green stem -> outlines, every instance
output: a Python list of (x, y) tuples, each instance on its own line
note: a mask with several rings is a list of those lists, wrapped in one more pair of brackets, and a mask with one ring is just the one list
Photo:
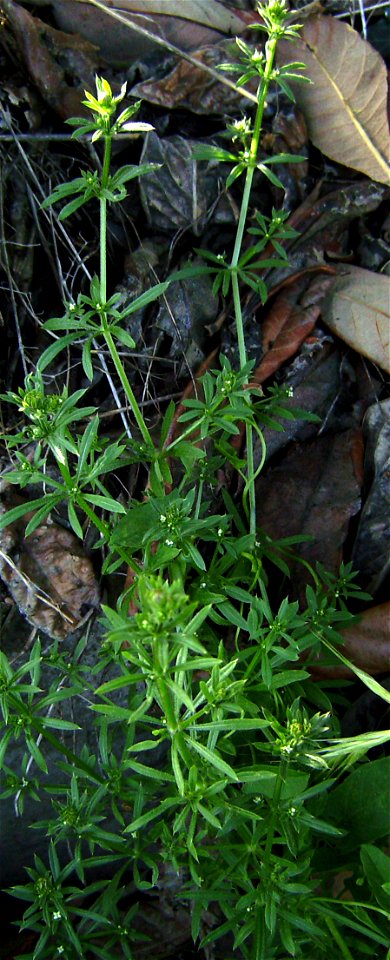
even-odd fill
[(165, 717), (167, 728), (173, 741), (174, 740), (181, 755), (189, 770), (193, 764), (194, 760), (190, 751), (187, 746), (183, 733), (178, 728), (178, 721), (176, 717), (171, 692), (163, 677), (160, 676), (157, 681), (157, 685), (159, 693), (160, 705), (162, 707)]
[[(240, 257), (245, 226), (247, 218), (253, 179), (256, 166), (265, 105), (272, 74), (278, 38), (271, 36), (266, 45), (266, 63), (263, 77), (259, 86), (257, 96), (258, 102), (249, 153), (248, 164), (234, 247), (230, 266), (232, 279), (232, 287), (239, 357), (241, 368), (247, 364), (247, 356), (237, 267)], [(256, 499), (254, 481), (254, 474), (253, 429), (251, 424), (246, 424), (247, 467), (249, 504), (249, 513), (250, 533), (255, 534), (256, 530)]]
[[(153, 442), (149, 431), (143, 417), (119, 356), (116, 346), (110, 331), (105, 312), (101, 312), (102, 331), (113, 362), (135, 420), (144, 442), (149, 446), (153, 446)], [(100, 294), (103, 305), (107, 300), (107, 198), (100, 196)], [(110, 167), (112, 142), (111, 136), (106, 136), (105, 141), (103, 168), (101, 182), (103, 190), (107, 185)]]
[(285, 757), (281, 757), (276, 781), (272, 801), (272, 811), (271, 820), (269, 825), (263, 859), (264, 865), (268, 868), (272, 851), (272, 847), (274, 842), (275, 830), (276, 824), (278, 820), (278, 806), (282, 790), (286, 777), (288, 762)]
[(116, 346), (108, 326), (106, 317), (102, 315), (102, 325), (104, 329), (104, 337), (117, 373), (131, 408), (132, 413), (144, 441), (149, 448), (154, 446), (152, 438), (143, 417), (119, 356)]
[(196, 501), (194, 513), (194, 519), (199, 519), (202, 502), (203, 498), (204, 486), (204, 481), (202, 478), (199, 482), (199, 486), (198, 488)]
[(354, 960), (354, 959), (348, 948), (348, 947), (338, 930), (337, 927), (331, 918), (325, 916), (325, 921), (332, 935), (340, 950), (344, 960)]

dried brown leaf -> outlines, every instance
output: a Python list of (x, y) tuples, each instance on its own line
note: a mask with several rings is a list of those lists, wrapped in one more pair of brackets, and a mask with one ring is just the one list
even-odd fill
[(151, 79), (137, 84), (132, 90), (132, 95), (169, 109), (181, 107), (197, 114), (234, 114), (245, 109), (247, 100), (240, 90), (236, 90), (227, 87), (207, 70), (204, 67), (217, 69), (218, 65), (231, 57), (231, 41), (221, 41), (220, 43), (204, 46), (194, 52), (199, 68), (183, 59), (179, 60), (172, 69), (161, 79)]
[(329, 16), (312, 16), (306, 20), (299, 40), (291, 44), (284, 41), (278, 46), (278, 62), (280, 66), (294, 60), (304, 62), (307, 67), (306, 75), (312, 80), (312, 84), (292, 84), (298, 105), (304, 112), (311, 140), (327, 156), (340, 163), (362, 172), (374, 180), (388, 184), (390, 180), (389, 154), (390, 142), (387, 114), (387, 73), (385, 64), (379, 53), (353, 29), (347, 24)]
[(193, 154), (200, 142), (179, 136), (161, 138), (153, 131), (146, 136), (140, 162), (150, 162), (162, 164), (159, 169), (142, 178), (140, 182), (140, 191), (142, 203), (149, 222), (154, 229), (165, 233), (190, 228), (197, 237), (202, 233), (209, 216), (231, 219), (231, 211), (224, 203), (223, 196), (217, 207), (221, 191), (218, 171), (212, 163), (195, 160)]
[[(359, 621), (340, 631), (343, 637), (344, 644), (340, 652), (358, 667), (371, 675), (388, 672), (390, 665), (390, 601), (368, 609), (363, 613)], [(320, 662), (315, 664), (314, 672), (320, 676), (336, 677), (353, 676), (350, 670), (342, 664), (322, 666)]]
[(79, 540), (69, 531), (55, 524), (47, 523), (41, 525), (26, 539), (24, 533), (28, 517), (9, 526), (0, 535), (0, 576), (6, 584), (15, 603), (33, 626), (56, 638), (63, 639), (76, 628), (91, 608), (99, 606), (99, 591), (91, 562), (85, 555)]
[(285, 361), (295, 354), (303, 342), (313, 329), (321, 311), (321, 303), (332, 281), (331, 277), (321, 275), (310, 281), (311, 274), (305, 274), (278, 294), (265, 319), (262, 326), (262, 344), (265, 355), (255, 371), (253, 379), (256, 384), (264, 383), (272, 374), (276, 372)]
[(218, 40), (222, 34), (234, 35), (242, 32), (253, 18), (248, 12), (237, 10), (215, 0), (168, 0), (119, 0), (116, 5), (109, 0), (107, 4), (98, 0), (51, 0), (55, 18), (60, 27), (70, 32), (76, 32), (98, 46), (107, 60), (118, 65), (118, 61), (124, 61), (127, 65), (157, 49), (153, 36), (168, 49), (178, 48), (186, 52)]
[[(36, 18), (12, 0), (3, 0), (2, 6), (25, 62), (26, 68), (44, 100), (64, 119), (80, 114), (80, 102), (83, 98), (85, 86), (92, 89), (97, 68), (96, 48), (86, 40), (58, 30)], [(68, 73), (73, 81), (67, 84)]]
[(343, 266), (324, 302), (322, 312), (323, 319), (329, 328), (354, 349), (390, 373), (390, 282), (388, 277), (354, 266)]
[[(258, 508), (257, 523), (273, 539), (304, 534), (312, 540), (294, 549), (298, 555), (313, 565), (319, 560), (328, 571), (337, 573), (342, 557), (342, 549), (348, 530), (349, 522), (360, 508), (363, 477), (363, 447), (361, 431), (353, 429), (336, 435), (321, 436), (313, 442), (293, 447), (286, 455), (281, 463), (257, 479), (256, 487)], [(308, 571), (300, 564), (295, 564), (293, 572), (294, 589), (298, 594), (310, 579)]]

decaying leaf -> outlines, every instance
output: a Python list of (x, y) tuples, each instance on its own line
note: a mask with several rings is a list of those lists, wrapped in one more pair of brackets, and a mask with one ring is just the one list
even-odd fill
[(2, 530), (0, 544), (0, 574), (17, 606), (33, 626), (55, 638), (63, 639), (77, 627), (89, 610), (99, 605), (99, 591), (91, 562), (85, 555), (79, 540), (69, 531), (53, 523), (46, 522), (39, 527), (26, 539), (24, 534), (28, 516)]
[(155, 328), (162, 331), (171, 341), (168, 356), (170, 360), (182, 360), (185, 354), (186, 369), (196, 367), (203, 358), (207, 344), (207, 325), (213, 323), (217, 315), (219, 301), (212, 293), (212, 279), (207, 275), (191, 278), (171, 283), (165, 297), (161, 302), (155, 322)]
[(166, 233), (189, 228), (197, 237), (203, 232), (208, 215), (212, 212), (214, 220), (224, 217), (224, 209), (228, 220), (232, 215), (226, 204), (223, 210), (223, 197), (216, 210), (216, 201), (220, 198), (219, 171), (212, 163), (195, 160), (193, 154), (198, 142), (179, 136), (173, 136), (161, 140), (154, 131), (146, 136), (140, 162), (150, 162), (162, 164), (161, 168), (142, 178), (140, 182), (141, 200), (151, 226), (156, 230)]
[(269, 311), (262, 325), (262, 342), (264, 357), (254, 373), (253, 379), (256, 384), (264, 383), (284, 362), (296, 353), (298, 349), (313, 329), (321, 310), (321, 303), (332, 282), (332, 277), (321, 274), (312, 279), (312, 274), (308, 272), (293, 283), (288, 285), (279, 293)]
[[(351, 429), (336, 435), (323, 435), (312, 442), (294, 447), (286, 454), (281, 463), (257, 479), (256, 488), (258, 508), (257, 523), (273, 540), (302, 533), (310, 538), (309, 542), (294, 548), (297, 554), (313, 565), (319, 560), (328, 571), (337, 573), (342, 559), (342, 548), (347, 534), (350, 521), (360, 508), (363, 476), (363, 447), (361, 430)], [(298, 593), (310, 579), (307, 569), (300, 564), (295, 564), (293, 572), (294, 591)]]
[[(58, 30), (36, 18), (12, 0), (3, 0), (2, 6), (8, 22), (15, 37), (30, 76), (46, 103), (64, 119), (80, 114), (80, 102), (83, 98), (85, 87), (92, 89), (97, 68), (97, 51), (95, 46), (78, 36), (73, 36)], [(70, 73), (71, 83), (66, 82)]]
[[(76, 0), (51, 0), (55, 19), (61, 28), (71, 32), (77, 32), (98, 46), (107, 60), (118, 65), (118, 60), (128, 64), (157, 49), (152, 35), (185, 51), (192, 50), (202, 45), (218, 40), (222, 34), (234, 35), (242, 32), (254, 17), (249, 12), (237, 10), (217, 0), (172, 0), (120, 0), (116, 3), (97, 0), (87, 0), (83, 2)], [(150, 37), (134, 30), (134, 25), (149, 33)]]
[(295, 60), (305, 63), (307, 67), (306, 75), (312, 80), (312, 84), (294, 84), (294, 91), (298, 104), (304, 112), (311, 140), (327, 156), (340, 163), (362, 172), (374, 180), (388, 184), (390, 177), (389, 157), (390, 149), (390, 140), (387, 116), (387, 75), (385, 63), (377, 51), (347, 24), (330, 16), (319, 15), (307, 18), (299, 39), (293, 44), (282, 41), (278, 47), (278, 64), (282, 65)]
[[(317, 433), (321, 424), (327, 421), (334, 406), (334, 398), (338, 396), (341, 385), (341, 355), (330, 337), (322, 334), (318, 331), (318, 337), (315, 333), (305, 341), (296, 359), (289, 365), (283, 385), (292, 390), (292, 396), (282, 402), (293, 414), (296, 408), (307, 411), (319, 417), (320, 423), (299, 419), (283, 420), (283, 431), (278, 432), (266, 426), (262, 431), (266, 446), (266, 458), (267, 462), (276, 454), (293, 441), (302, 442), (313, 438)], [(262, 452), (259, 439), (255, 437), (255, 463), (261, 462)]]
[(350, 250), (350, 239), (348, 235), (350, 224), (361, 219), (378, 208), (388, 195), (388, 191), (385, 186), (366, 179), (349, 183), (318, 197), (318, 188), (294, 211), (289, 219), (289, 224), (299, 232), (299, 236), (289, 245), (293, 252), (299, 251), (307, 256), (321, 257), (325, 255), (334, 257), (340, 250), (345, 234), (347, 247), (346, 252)]
[(366, 441), (365, 462), (365, 475), (368, 493), (362, 512), (353, 548), (352, 559), (354, 566), (360, 572), (359, 581), (365, 589), (374, 594), (382, 584), (390, 569), (390, 399), (379, 403), (375, 403), (369, 408), (363, 423), (363, 429)]
[[(308, 134), (305, 120), (303, 114), (294, 103), (282, 101), (278, 107), (272, 122), (271, 142), (274, 153), (287, 153), (294, 154), (304, 157), (308, 157)], [(299, 163), (279, 164), (276, 169), (277, 174), (283, 185), (285, 193), (284, 200), (284, 208), (290, 210), (295, 209), (306, 193), (306, 180), (309, 167), (308, 160), (303, 160)]]
[(390, 373), (390, 279), (383, 274), (379, 274), (354, 266), (341, 266), (338, 276), (324, 301), (322, 312), (323, 319), (329, 328), (354, 349), (377, 364), (383, 369)]
[[(368, 609), (363, 613), (359, 621), (341, 631), (344, 643), (341, 649), (342, 654), (358, 667), (371, 675), (388, 672), (390, 665), (390, 601)], [(314, 671), (319, 675), (333, 677), (352, 676), (351, 671), (342, 664), (328, 665), (321, 665), (321, 659), (315, 665)]]
[(213, 75), (203, 69), (204, 65), (217, 69), (218, 65), (232, 58), (232, 42), (224, 40), (213, 45), (208, 45), (194, 51), (194, 55), (199, 63), (199, 68), (181, 58), (163, 78), (147, 80), (136, 85), (132, 90), (132, 95), (168, 109), (179, 108), (187, 109), (197, 114), (219, 114), (236, 115), (247, 107), (247, 99), (239, 89), (235, 90), (226, 86)]

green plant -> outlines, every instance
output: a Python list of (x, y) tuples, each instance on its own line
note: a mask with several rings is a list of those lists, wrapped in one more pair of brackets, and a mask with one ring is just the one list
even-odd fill
[[(41, 483), (53, 492), (9, 510), (2, 526), (34, 510), (26, 531), (30, 534), (59, 503), (66, 502), (70, 526), (82, 539), (84, 517), (96, 525), (105, 554), (104, 569), (113, 571), (125, 561), (135, 576), (115, 609), (104, 607), (106, 636), (100, 659), (90, 671), (82, 663), (87, 638), (80, 640), (70, 660), (55, 642), (45, 654), (38, 640), (27, 662), (15, 672), (4, 654), (0, 658), (0, 697), (4, 720), (0, 759), (5, 775), (4, 797), (14, 795), (20, 813), (26, 797), (52, 796), (52, 816), (34, 824), (49, 837), (48, 862), (37, 859), (25, 884), (13, 888), (13, 894), (29, 902), (21, 926), (36, 933), (36, 945), (24, 960), (44, 960), (53, 956), (110, 958), (114, 951), (130, 960), (138, 937), (135, 897), (155, 888), (166, 863), (180, 876), (180, 898), (190, 902), (193, 938), (206, 946), (225, 937), (225, 955), (252, 960), (335, 957), (380, 956), (390, 946), (385, 924), (389, 901), (383, 852), (370, 844), (342, 851), (348, 825), (322, 815), (338, 777), (354, 777), (348, 770), (387, 735), (381, 733), (342, 740), (330, 697), (312, 682), (307, 666), (323, 644), (336, 650), (341, 640), (337, 630), (351, 619), (346, 602), (358, 594), (349, 564), (334, 578), (319, 568), (307, 590), (305, 609), (285, 597), (274, 610), (269, 594), (267, 570), (275, 568), (288, 578), (294, 540), (272, 543), (256, 526), (256, 473), (252, 450), (253, 432), (289, 416), (282, 391), (274, 389), (267, 397), (250, 386), (252, 366), (247, 360), (239, 286), (245, 282), (265, 300), (267, 291), (257, 269), (270, 262), (257, 259), (270, 243), (278, 260), (285, 260), (283, 241), (291, 236), (285, 213), (259, 214), (249, 233), (256, 241), (241, 252), (255, 170), (281, 185), (271, 165), (298, 159), (284, 154), (260, 163), (258, 153), (265, 99), (271, 81), (292, 97), (288, 81), (303, 65), (277, 70), (273, 64), (278, 39), (294, 37), (299, 27), (289, 25), (284, 2), (272, 0), (261, 11), (267, 39), (264, 54), (239, 40), (243, 61), (238, 84), (258, 76), (258, 105), (253, 125), (247, 119), (231, 126), (230, 133), (241, 145), (238, 155), (212, 147), (207, 154), (235, 164), (227, 185), (243, 174), (245, 181), (235, 244), (230, 260), (203, 250), (204, 268), (215, 275), (214, 289), (233, 296), (241, 368), (234, 370), (227, 359), (201, 379), (202, 396), (186, 400), (179, 435), (172, 437), (174, 404), (166, 409), (157, 443), (153, 441), (115, 344), (134, 345), (123, 326), (126, 316), (164, 294), (170, 281), (158, 284), (120, 311), (118, 295), (107, 294), (106, 204), (124, 199), (127, 181), (150, 172), (151, 165), (125, 167), (111, 175), (111, 140), (121, 128), (141, 132), (149, 127), (132, 120), (138, 103), (115, 116), (126, 89), (115, 98), (107, 81), (97, 78), (97, 97), (86, 94), (92, 120), (73, 120), (75, 138), (87, 132), (104, 142), (103, 174), (87, 173), (54, 191), (45, 206), (66, 199), (62, 220), (91, 199), (100, 203), (100, 273), (61, 317), (46, 322), (46, 329), (60, 335), (40, 358), (35, 375), (9, 401), (23, 411), (29, 424), (8, 440), (18, 465), (6, 477), (20, 486)], [(105, 342), (134, 420), (136, 438), (112, 443), (101, 438), (95, 408), (78, 406), (84, 392), (47, 394), (43, 373), (62, 349), (80, 344), (85, 375), (93, 379), (92, 344), (100, 338)], [(149, 465), (147, 490), (125, 508), (110, 492), (110, 474), (130, 462)], [(228, 460), (245, 481), (242, 510), (226, 491), (214, 514), (208, 500), (215, 471)], [(81, 697), (88, 706), (98, 729), (98, 750), (77, 749), (77, 724), (68, 718), (69, 704)], [(350, 900), (332, 895), (332, 884), (340, 869), (351, 869)], [(26, 744), (20, 773), (7, 766), (7, 753), (16, 738)], [(56, 751), (59, 780), (54, 791), (47, 781), (46, 747)], [(242, 423), (246, 430), (247, 461), (230, 444)], [(387, 692), (359, 671), (366, 683), (388, 700)], [(173, 464), (180, 467), (180, 479), (171, 491)], [(66, 840), (68, 861), (57, 851)], [(81, 435), (73, 425), (90, 420)], [(99, 871), (110, 869), (110, 880), (99, 879)], [(35, 443), (33, 458), (22, 449)], [(43, 777), (30, 775), (34, 763)], [(112, 678), (102, 679), (107, 666)]]

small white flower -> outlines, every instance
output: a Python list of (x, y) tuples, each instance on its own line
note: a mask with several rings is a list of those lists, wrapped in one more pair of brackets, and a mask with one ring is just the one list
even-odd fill
[(57, 953), (59, 954), (63, 954), (64, 952), (64, 947), (61, 945), (57, 947)]
[(174, 545), (174, 541), (169, 539), (166, 539), (165, 541), (165, 545), (169, 547), (172, 547)]
[(220, 527), (217, 532), (218, 536), (218, 537), (222, 537), (224, 533), (223, 529)]
[(53, 920), (60, 920), (61, 918), (61, 913), (59, 911), (55, 911), (53, 914)]
[(166, 516), (162, 514), (160, 516), (160, 521), (161, 523), (165, 523), (166, 521)]

